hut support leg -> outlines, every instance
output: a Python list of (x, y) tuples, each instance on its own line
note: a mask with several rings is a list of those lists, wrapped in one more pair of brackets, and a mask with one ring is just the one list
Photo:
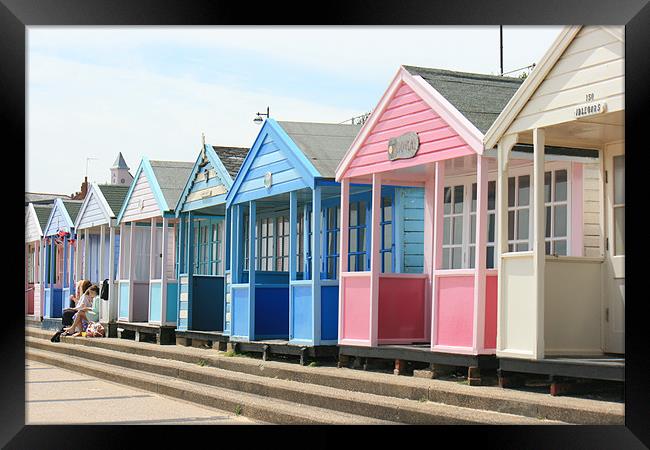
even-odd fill
[(350, 356), (341, 354), (339, 352), (339, 355), (337, 365), (338, 368), (347, 367), (348, 367), (351, 359)]
[(481, 385), (481, 376), (479, 367), (468, 367), (468, 377), (467, 375), (468, 382), (470, 386), (477, 386)]
[(394, 375), (403, 375), (405, 372), (406, 364), (406, 360), (396, 359), (394, 365), (394, 372), (393, 370)]
[(498, 383), (501, 388), (505, 388), (518, 387), (524, 386), (525, 382), (524, 377), (518, 374), (511, 373), (500, 370), (502, 369), (497, 369), (497, 373)]
[(213, 348), (215, 348), (219, 351), (227, 351), (227, 342), (223, 341), (217, 341), (217, 346), (214, 345), (215, 343), (213, 342)]
[(307, 349), (305, 348), (301, 348), (300, 355), (300, 365), (302, 366), (306, 365), (307, 359)]
[(269, 345), (264, 345), (263, 349), (262, 358), (263, 361), (267, 361), (271, 358), (270, 357)]
[(192, 340), (191, 338), (187, 338), (177, 337), (176, 340), (176, 344), (182, 346), (187, 347), (192, 345)]

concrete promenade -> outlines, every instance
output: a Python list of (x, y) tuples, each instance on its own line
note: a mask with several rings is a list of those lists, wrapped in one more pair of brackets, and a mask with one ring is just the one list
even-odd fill
[(243, 416), (165, 397), (157, 394), (98, 379), (87, 375), (32, 361), (26, 361), (26, 414), (25, 423), (29, 425), (44, 424), (141, 424), (216, 425), (257, 424), (261, 423)]

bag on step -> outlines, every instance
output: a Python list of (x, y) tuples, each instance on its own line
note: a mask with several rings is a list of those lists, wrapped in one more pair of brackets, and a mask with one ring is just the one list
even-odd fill
[(109, 298), (109, 280), (105, 279), (102, 284), (100, 294), (100, 298), (104, 300), (108, 300)]

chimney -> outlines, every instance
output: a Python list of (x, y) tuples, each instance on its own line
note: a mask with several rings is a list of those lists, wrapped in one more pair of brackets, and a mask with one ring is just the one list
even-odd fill
[(84, 179), (83, 183), (81, 185), (81, 191), (75, 193), (70, 196), (74, 200), (83, 200), (87, 194), (88, 188), (87, 176), (85, 176)]

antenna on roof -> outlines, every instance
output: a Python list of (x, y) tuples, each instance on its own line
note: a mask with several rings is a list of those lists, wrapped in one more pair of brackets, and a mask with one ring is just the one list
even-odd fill
[(202, 150), (201, 148), (202, 159), (205, 159), (205, 134), (203, 131), (201, 135), (202, 141)]
[(503, 64), (503, 27), (501, 24), (500, 27), (500, 72), (502, 77), (504, 75)]

